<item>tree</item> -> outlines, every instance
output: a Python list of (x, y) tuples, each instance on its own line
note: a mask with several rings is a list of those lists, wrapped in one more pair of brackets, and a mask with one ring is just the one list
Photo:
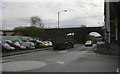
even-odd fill
[(40, 38), (44, 38), (45, 36), (45, 30), (41, 28), (32, 26), (28, 27), (18, 27), (14, 28), (14, 31), (17, 35), (18, 33), (24, 36), (36, 37)]
[(44, 28), (44, 24), (42, 22), (41, 18), (37, 16), (32, 16), (31, 19), (31, 26), (42, 28)]
[(86, 25), (82, 24), (81, 27), (86, 27)]
[(87, 35), (86, 38), (86, 40), (93, 40), (91, 39), (96, 38), (92, 35)]

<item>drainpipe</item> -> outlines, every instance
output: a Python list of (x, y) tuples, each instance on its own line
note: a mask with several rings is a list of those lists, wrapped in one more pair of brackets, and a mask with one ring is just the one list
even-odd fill
[(106, 26), (105, 24), (106, 28), (107, 32), (106, 31), (107, 35), (107, 43), (110, 43), (110, 3), (108, 2), (106, 2)]
[(115, 36), (116, 34), (115, 39), (117, 42), (118, 44), (118, 19), (116, 19), (115, 26)]

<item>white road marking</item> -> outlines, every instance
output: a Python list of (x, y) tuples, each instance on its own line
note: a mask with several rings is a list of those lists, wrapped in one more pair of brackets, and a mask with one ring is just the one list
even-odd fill
[(98, 48), (94, 49), (94, 50), (98, 50), (96, 49)]
[(64, 51), (60, 51), (57, 53), (65, 53), (69, 50), (65, 50)]
[(58, 64), (63, 64), (65, 63), (61, 61), (57, 61)]
[(29, 70), (36, 69), (46, 66), (47, 64), (43, 62), (37, 61), (14, 61), (12, 62), (7, 62), (2, 64), (2, 71), (6, 71), (4, 72), (11, 71), (17, 71), (15, 72), (20, 71), (25, 71)]
[(118, 67), (116, 71), (117, 72), (119, 72), (120, 70)]

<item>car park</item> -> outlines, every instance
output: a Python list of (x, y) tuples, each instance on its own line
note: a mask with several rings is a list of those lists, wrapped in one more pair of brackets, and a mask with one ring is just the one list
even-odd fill
[(13, 42), (10, 40), (5, 40), (6, 43), (15, 48), (16, 51), (21, 50), (27, 49), (25, 48), (27, 47), (20, 45), (19, 41), (15, 41)]
[[(23, 40), (25, 39), (14, 40), (7, 38), (9, 39), (5, 39), (1, 41), (1, 46), (3, 49), (1, 50), (6, 51), (16, 51), (28, 49), (33, 49), (43, 47), (48, 47), (52, 46), (52, 42), (50, 41), (45, 41), (35, 40), (37, 39), (33, 40), (35, 39)], [(3, 45), (3, 43), (4, 43), (4, 44)]]
[(34, 43), (30, 42), (22, 42), (21, 45), (24, 46), (29, 49), (35, 49), (35, 47)]
[(91, 40), (89, 40), (85, 42), (85, 46), (92, 46), (93, 44)]

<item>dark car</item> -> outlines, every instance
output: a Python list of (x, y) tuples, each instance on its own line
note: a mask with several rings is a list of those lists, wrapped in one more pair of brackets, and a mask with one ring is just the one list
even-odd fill
[(74, 48), (74, 43), (75, 45), (74, 40), (74, 36), (70, 35), (64, 35), (62, 36), (57, 36), (53, 39), (52, 40), (53, 50), (59, 50), (63, 49)]
[(30, 40), (28, 41), (34, 43), (35, 47), (36, 48), (40, 48), (40, 42), (37, 40)]

